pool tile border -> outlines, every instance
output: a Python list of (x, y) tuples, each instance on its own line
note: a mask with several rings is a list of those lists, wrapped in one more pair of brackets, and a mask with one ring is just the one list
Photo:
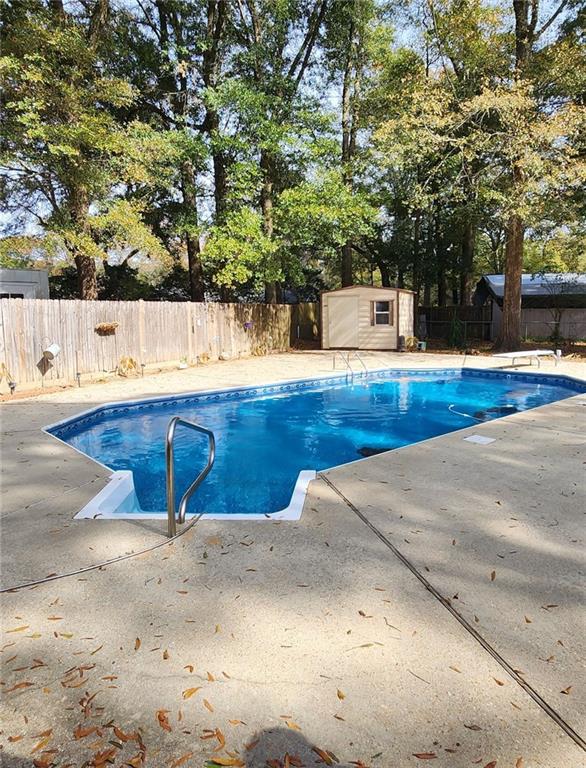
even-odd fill
[(534, 374), (490, 369), (464, 368), (408, 369), (384, 368), (366, 372), (318, 377), (260, 385), (252, 385), (188, 393), (171, 396), (167, 395), (135, 400), (113, 402), (100, 405), (58, 422), (45, 426), (42, 430), (63, 440), (65, 436), (81, 425), (93, 424), (99, 417), (119, 413), (127, 413), (133, 410), (149, 410), (162, 405), (171, 406), (179, 402), (189, 403), (237, 400), (250, 396), (292, 392), (322, 385), (326, 383), (339, 384), (347, 384), (349, 380), (384, 379), (400, 377), (436, 376), (440, 375), (479, 378), (501, 378), (514, 380), (525, 383), (542, 384), (545, 378), (550, 385), (565, 386), (578, 394), (586, 392), (586, 383), (570, 376), (545, 373)]

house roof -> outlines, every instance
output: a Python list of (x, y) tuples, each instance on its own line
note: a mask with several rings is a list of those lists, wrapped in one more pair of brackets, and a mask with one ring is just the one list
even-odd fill
[[(544, 307), (548, 306), (571, 307), (586, 307), (586, 273), (543, 273), (535, 275), (523, 273), (521, 289), (523, 306), (530, 307)], [(505, 277), (501, 273), (492, 275), (483, 275), (477, 286), (475, 299), (475, 303), (484, 303), (490, 296), (501, 306), (503, 301)]]
[[(575, 294), (586, 293), (586, 273), (543, 273), (538, 275), (522, 274), (522, 296), (550, 296), (554, 294)], [(496, 296), (503, 297), (505, 276), (497, 273), (497, 275), (484, 275), (483, 279), (487, 282), (490, 289)]]

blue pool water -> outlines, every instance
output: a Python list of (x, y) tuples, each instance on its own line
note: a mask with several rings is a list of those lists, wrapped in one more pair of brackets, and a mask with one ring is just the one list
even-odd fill
[[(132, 470), (140, 507), (147, 512), (165, 511), (165, 433), (170, 418), (177, 414), (215, 431), (217, 452), (214, 468), (190, 502), (189, 512), (227, 513), (271, 513), (287, 507), (300, 470), (320, 470), (453, 431), (520, 410), (532, 408), (574, 395), (580, 386), (559, 378), (548, 380), (530, 376), (447, 371), (441, 372), (386, 372), (375, 378), (311, 382), (263, 389), (178, 397), (171, 400), (109, 406), (49, 429), (53, 434), (114, 470)], [(177, 499), (207, 461), (207, 438), (179, 426), (176, 436)]]

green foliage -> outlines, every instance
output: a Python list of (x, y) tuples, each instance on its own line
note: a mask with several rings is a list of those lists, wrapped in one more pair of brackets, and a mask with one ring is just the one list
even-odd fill
[(349, 239), (358, 242), (372, 234), (378, 211), (370, 202), (366, 194), (349, 190), (338, 173), (330, 173), (315, 182), (305, 182), (282, 193), (279, 199), (275, 217), (277, 228), (283, 241), (283, 246), (290, 251), (301, 250), (311, 251), (315, 257), (325, 259), (334, 258), (340, 247)]
[[(510, 216), (521, 216), (525, 227), (525, 271), (579, 271), (585, 269), (585, 61), (580, 11), (576, 3), (565, 4), (545, 35), (534, 39), (522, 73), (516, 69), (513, 2), (496, 4), (483, 0), (435, 0), (432, 5), (403, 4), (400, 35), (395, 34), (396, 8), (371, 0), (286, 0), (249, 0), (245, 3), (220, 4), (146, 1), (137, 5), (109, 6), (109, 16), (101, 17), (94, 2), (65, 4), (43, 0), (14, 0), (4, 4), (0, 65), (3, 94), (0, 195), (7, 213), (1, 222), (0, 265), (49, 267), (56, 295), (72, 295), (74, 271), (95, 283), (94, 295), (188, 299), (191, 291), (188, 269), (202, 267), (199, 296), (258, 297), (265, 283), (277, 282), (305, 297), (339, 282), (343, 250), (352, 252), (355, 278), (398, 282), (433, 300), (450, 301), (453, 288), (461, 292), (483, 271), (502, 271), (505, 261), (505, 230)], [(537, 30), (546, 23), (545, 8), (536, 1)]]
[(231, 287), (252, 280), (259, 286), (266, 281), (282, 279), (283, 274), (276, 258), (278, 245), (274, 239), (267, 237), (263, 230), (262, 217), (256, 212), (248, 208), (242, 208), (228, 214), (224, 223), (212, 227), (204, 250), (205, 264), (213, 273), (213, 281), (219, 286)]
[(464, 325), (455, 311), (451, 319), (447, 342), (449, 347), (460, 349), (465, 345), (464, 333)]

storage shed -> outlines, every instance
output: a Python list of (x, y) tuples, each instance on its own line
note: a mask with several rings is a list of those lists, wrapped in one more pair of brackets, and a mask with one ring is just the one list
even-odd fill
[[(545, 339), (553, 338), (580, 339), (586, 338), (586, 273), (540, 273), (535, 275), (523, 273), (521, 283), (522, 304), (521, 317), (521, 329), (524, 338)], [(497, 339), (501, 329), (505, 279), (503, 274), (483, 275), (476, 287), (472, 302), (477, 306), (486, 306), (492, 304), (491, 339)]]
[(321, 313), (322, 349), (354, 349), (397, 350), (400, 336), (407, 338), (414, 336), (414, 293), (404, 289), (358, 285), (321, 293)]
[(43, 299), (49, 299), (49, 293), (48, 272), (44, 270), (2, 268), (0, 271), (0, 298)]

